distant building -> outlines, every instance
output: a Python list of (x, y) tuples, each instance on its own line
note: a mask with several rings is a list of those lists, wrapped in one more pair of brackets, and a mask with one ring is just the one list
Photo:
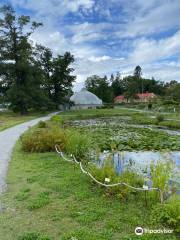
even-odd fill
[(157, 97), (154, 93), (151, 93), (148, 92), (144, 93), (140, 93), (136, 94), (137, 98), (137, 99), (134, 100), (137, 102), (148, 102), (152, 100)]
[[(145, 93), (140, 93), (136, 94), (134, 100), (133, 98), (133, 102), (148, 102), (152, 100), (157, 97), (154, 93), (151, 93), (147, 92)], [(120, 95), (116, 97), (115, 96), (114, 103), (126, 103), (130, 101), (126, 100), (128, 99), (123, 96), (125, 95)]]
[(120, 103), (127, 102), (127, 101), (124, 96), (125, 95), (120, 95), (114, 98), (114, 103)]
[(91, 109), (96, 108), (100, 106), (102, 106), (102, 100), (100, 99), (94, 94), (90, 92), (83, 88), (80, 92), (78, 92), (71, 96), (70, 101), (74, 103), (74, 105), (70, 108), (73, 109)]

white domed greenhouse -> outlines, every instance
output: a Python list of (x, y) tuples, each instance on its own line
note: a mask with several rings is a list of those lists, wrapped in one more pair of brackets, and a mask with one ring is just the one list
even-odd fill
[(102, 100), (100, 99), (94, 94), (90, 92), (83, 88), (80, 92), (78, 92), (71, 96), (70, 101), (74, 103), (74, 106), (72, 106), (72, 109), (90, 109), (95, 108), (99, 106), (102, 106)]

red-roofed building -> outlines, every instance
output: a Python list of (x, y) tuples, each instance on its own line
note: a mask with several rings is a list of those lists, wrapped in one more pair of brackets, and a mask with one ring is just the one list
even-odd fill
[[(147, 92), (145, 93), (139, 93), (135, 95), (136, 97), (132, 100), (135, 102), (148, 102), (152, 100), (157, 97), (154, 93), (151, 93)], [(124, 95), (120, 95), (114, 98), (114, 103), (121, 103), (126, 102), (126, 103), (128, 102), (126, 98), (125, 99)]]
[(114, 101), (116, 103), (121, 103), (126, 101), (126, 100), (123, 95), (120, 95), (116, 97), (115, 96)]
[(156, 96), (154, 93), (145, 92), (147, 93), (139, 93), (135, 95), (139, 98), (135, 99), (136, 102), (148, 102), (157, 97)]

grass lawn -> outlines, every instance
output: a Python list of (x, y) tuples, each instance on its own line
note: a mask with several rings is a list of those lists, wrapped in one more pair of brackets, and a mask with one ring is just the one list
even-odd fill
[(0, 131), (1, 131), (8, 128), (21, 123), (25, 122), (29, 120), (31, 120), (35, 118), (43, 116), (46, 113), (38, 113), (36, 112), (30, 113), (27, 115), (23, 116), (17, 113), (13, 113), (12, 111), (7, 111), (3, 112), (0, 112)]
[[(82, 174), (78, 168), (64, 161), (54, 153), (47, 153), (29, 154), (22, 152), (20, 143), (18, 143), (15, 148), (14, 154), (9, 166), (8, 183), (8, 191), (3, 195), (1, 200), (4, 210), (0, 215), (0, 239), (5, 240), (14, 240), (18, 239), (29, 240), (35, 240), (40, 239), (45, 240), (107, 240), (156, 239), (177, 239), (174, 234), (167, 235), (159, 234), (150, 235), (147, 234), (140, 238), (134, 234), (135, 227), (140, 226), (156, 229), (163, 226), (153, 226), (150, 221), (151, 206), (145, 207), (144, 197), (143, 192), (133, 196), (127, 201), (123, 201), (117, 198), (111, 197), (106, 195), (104, 190), (91, 182), (87, 176)], [(41, 237), (37, 238), (38, 232)]]

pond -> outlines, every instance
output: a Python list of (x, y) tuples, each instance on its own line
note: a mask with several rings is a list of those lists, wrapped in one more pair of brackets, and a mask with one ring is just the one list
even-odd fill
[[(96, 159), (97, 166), (102, 168), (107, 158), (110, 158), (116, 173), (120, 175), (123, 171), (130, 170), (144, 176), (147, 181), (148, 186), (151, 187), (152, 184), (151, 179), (150, 166), (152, 162), (155, 164), (159, 161), (165, 162), (170, 161), (173, 166), (173, 170), (170, 181), (170, 184), (176, 184), (178, 189), (180, 189), (180, 131), (174, 131), (166, 129), (160, 129), (156, 126), (144, 125), (134, 125), (129, 122), (129, 117), (113, 117), (109, 118), (102, 118), (82, 120), (77, 120), (69, 122), (71, 126), (78, 129), (92, 139), (93, 144), (92, 145), (93, 149), (91, 158), (92, 162)], [(178, 195), (180, 190), (177, 190)]]
[(166, 153), (149, 151), (129, 152), (126, 151), (122, 152), (113, 152), (105, 151), (98, 154), (99, 155), (92, 154), (91, 159), (91, 161), (95, 163), (98, 168), (103, 168), (105, 164), (106, 160), (111, 161), (112, 166), (114, 167), (114, 171), (119, 175), (124, 172), (128, 170), (129, 171), (137, 173), (138, 175), (142, 175), (146, 181), (146, 185), (151, 188), (152, 187), (151, 174), (150, 166), (152, 163), (156, 165), (158, 161), (165, 162), (163, 163), (169, 162), (172, 164), (173, 168), (169, 183), (172, 187), (176, 186), (176, 193), (180, 195), (180, 151)]
[(68, 121), (70, 126), (79, 130), (87, 135), (91, 139), (94, 144), (94, 147), (98, 147), (101, 151), (106, 150), (110, 150), (115, 149), (119, 151), (167, 151), (165, 152), (174, 151), (180, 151), (180, 131), (174, 131), (166, 129), (160, 129), (156, 127), (147, 125), (135, 125), (128, 123), (129, 117), (113, 117), (111, 118), (103, 118), (83, 120)]

